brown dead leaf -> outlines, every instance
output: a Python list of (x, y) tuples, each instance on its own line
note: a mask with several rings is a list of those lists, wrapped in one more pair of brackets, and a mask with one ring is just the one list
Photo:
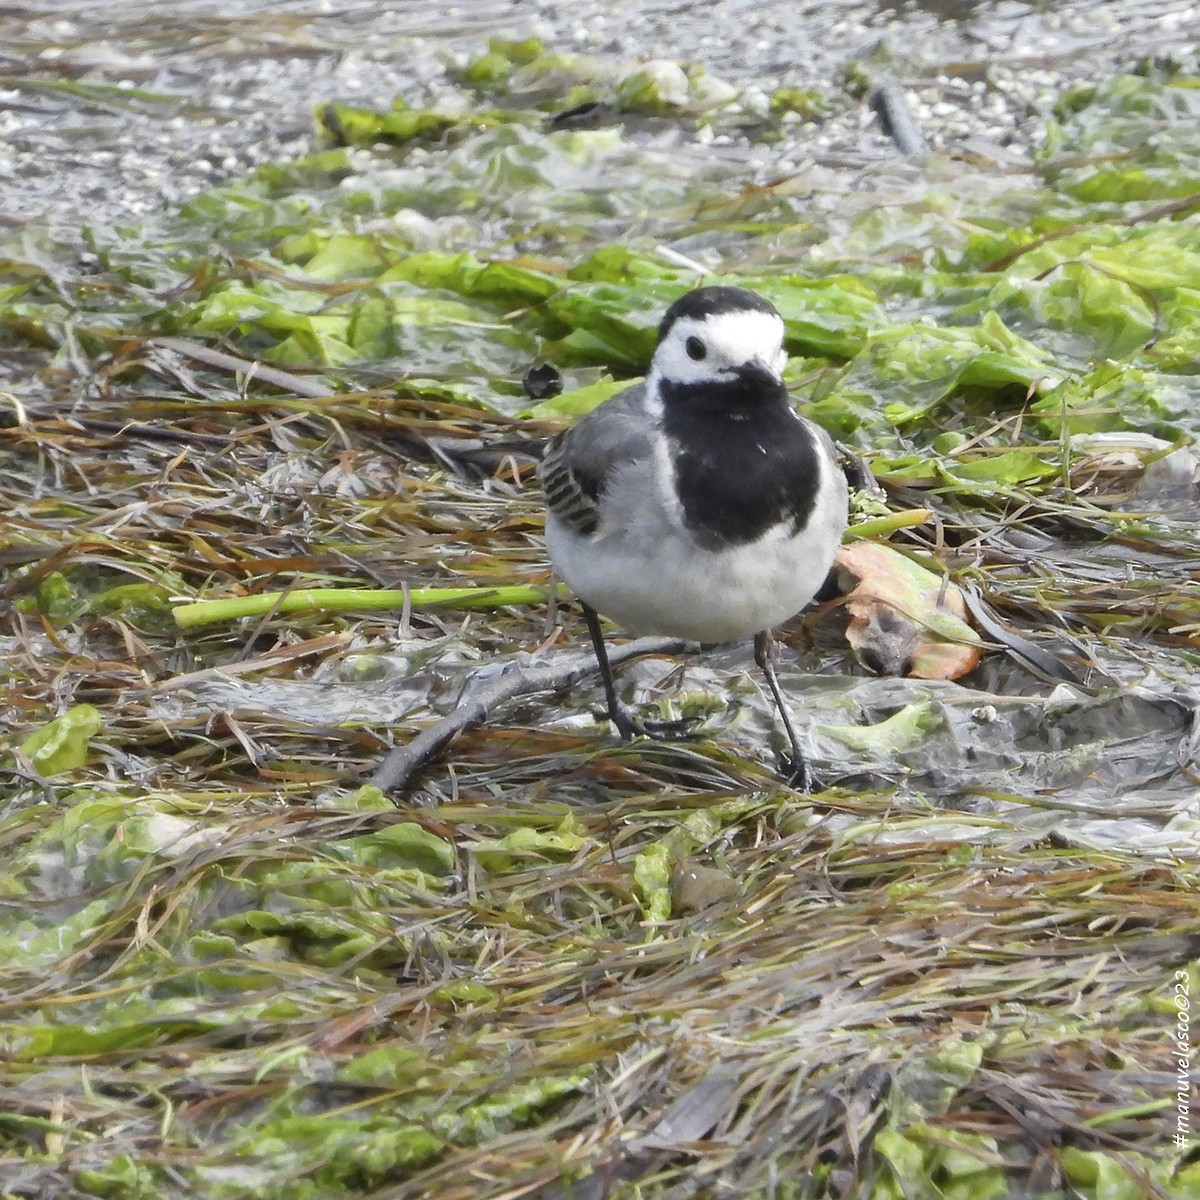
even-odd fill
[(847, 593), (845, 604), (851, 618), (846, 635), (856, 657), (869, 669), (881, 675), (901, 675), (929, 679), (956, 679), (972, 671), (983, 655), (979, 637), (967, 621), (967, 608), (960, 590), (949, 580), (932, 573), (886, 545), (863, 541), (844, 546), (839, 552), (835, 564)]

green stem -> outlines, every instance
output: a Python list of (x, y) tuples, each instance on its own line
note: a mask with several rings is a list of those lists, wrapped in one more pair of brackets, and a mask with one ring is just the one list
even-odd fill
[(883, 516), (862, 521), (850, 526), (845, 535), (845, 540), (850, 541), (885, 535), (898, 529), (921, 525), (929, 521), (933, 515), (930, 509), (914, 509), (890, 513)]
[[(184, 630), (244, 618), (315, 612), (359, 613), (403, 609), (406, 594), (400, 589), (374, 590), (338, 588), (307, 588), (183, 604), (172, 611), (177, 625)], [(407, 597), (413, 608), (447, 607), (460, 608), (486, 608), (544, 603), (552, 593), (548, 586), (515, 585), (495, 588), (457, 588), (437, 587), (410, 589)], [(558, 595), (566, 596), (566, 589), (560, 586)]]

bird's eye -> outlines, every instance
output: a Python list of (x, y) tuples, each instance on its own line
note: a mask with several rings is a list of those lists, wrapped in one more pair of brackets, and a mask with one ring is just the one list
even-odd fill
[(706, 347), (699, 337), (689, 336), (685, 343), (685, 349), (690, 359), (697, 361), (703, 360), (706, 356), (707, 352)]

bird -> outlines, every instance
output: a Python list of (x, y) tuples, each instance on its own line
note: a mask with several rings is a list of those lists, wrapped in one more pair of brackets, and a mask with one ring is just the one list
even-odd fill
[(580, 600), (604, 686), (608, 717), (621, 739), (668, 736), (680, 723), (643, 724), (618, 699), (600, 620), (601, 613), (631, 634), (668, 636), (711, 645), (750, 638), (790, 747), (779, 759), (784, 776), (798, 789), (811, 792), (814, 780), (779, 687), (773, 628), (804, 609), (828, 577), (848, 519), (848, 486), (826, 431), (795, 412), (783, 381), (785, 325), (775, 306), (757, 292), (725, 284), (689, 290), (665, 310), (646, 378), (608, 399), (548, 443), (537, 468), (546, 506), (545, 540), (551, 564)]

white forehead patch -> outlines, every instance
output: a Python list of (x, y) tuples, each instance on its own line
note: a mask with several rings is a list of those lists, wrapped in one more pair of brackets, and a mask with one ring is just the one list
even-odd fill
[[(719, 379), (722, 372), (755, 360), (780, 375), (788, 357), (782, 346), (784, 327), (781, 318), (776, 314), (759, 310), (736, 310), (712, 315), (702, 318), (684, 317), (676, 320), (656, 350), (652, 362), (651, 373), (674, 382), (697, 383)], [(702, 358), (696, 358), (688, 352), (689, 339), (696, 339), (705, 351)]]

